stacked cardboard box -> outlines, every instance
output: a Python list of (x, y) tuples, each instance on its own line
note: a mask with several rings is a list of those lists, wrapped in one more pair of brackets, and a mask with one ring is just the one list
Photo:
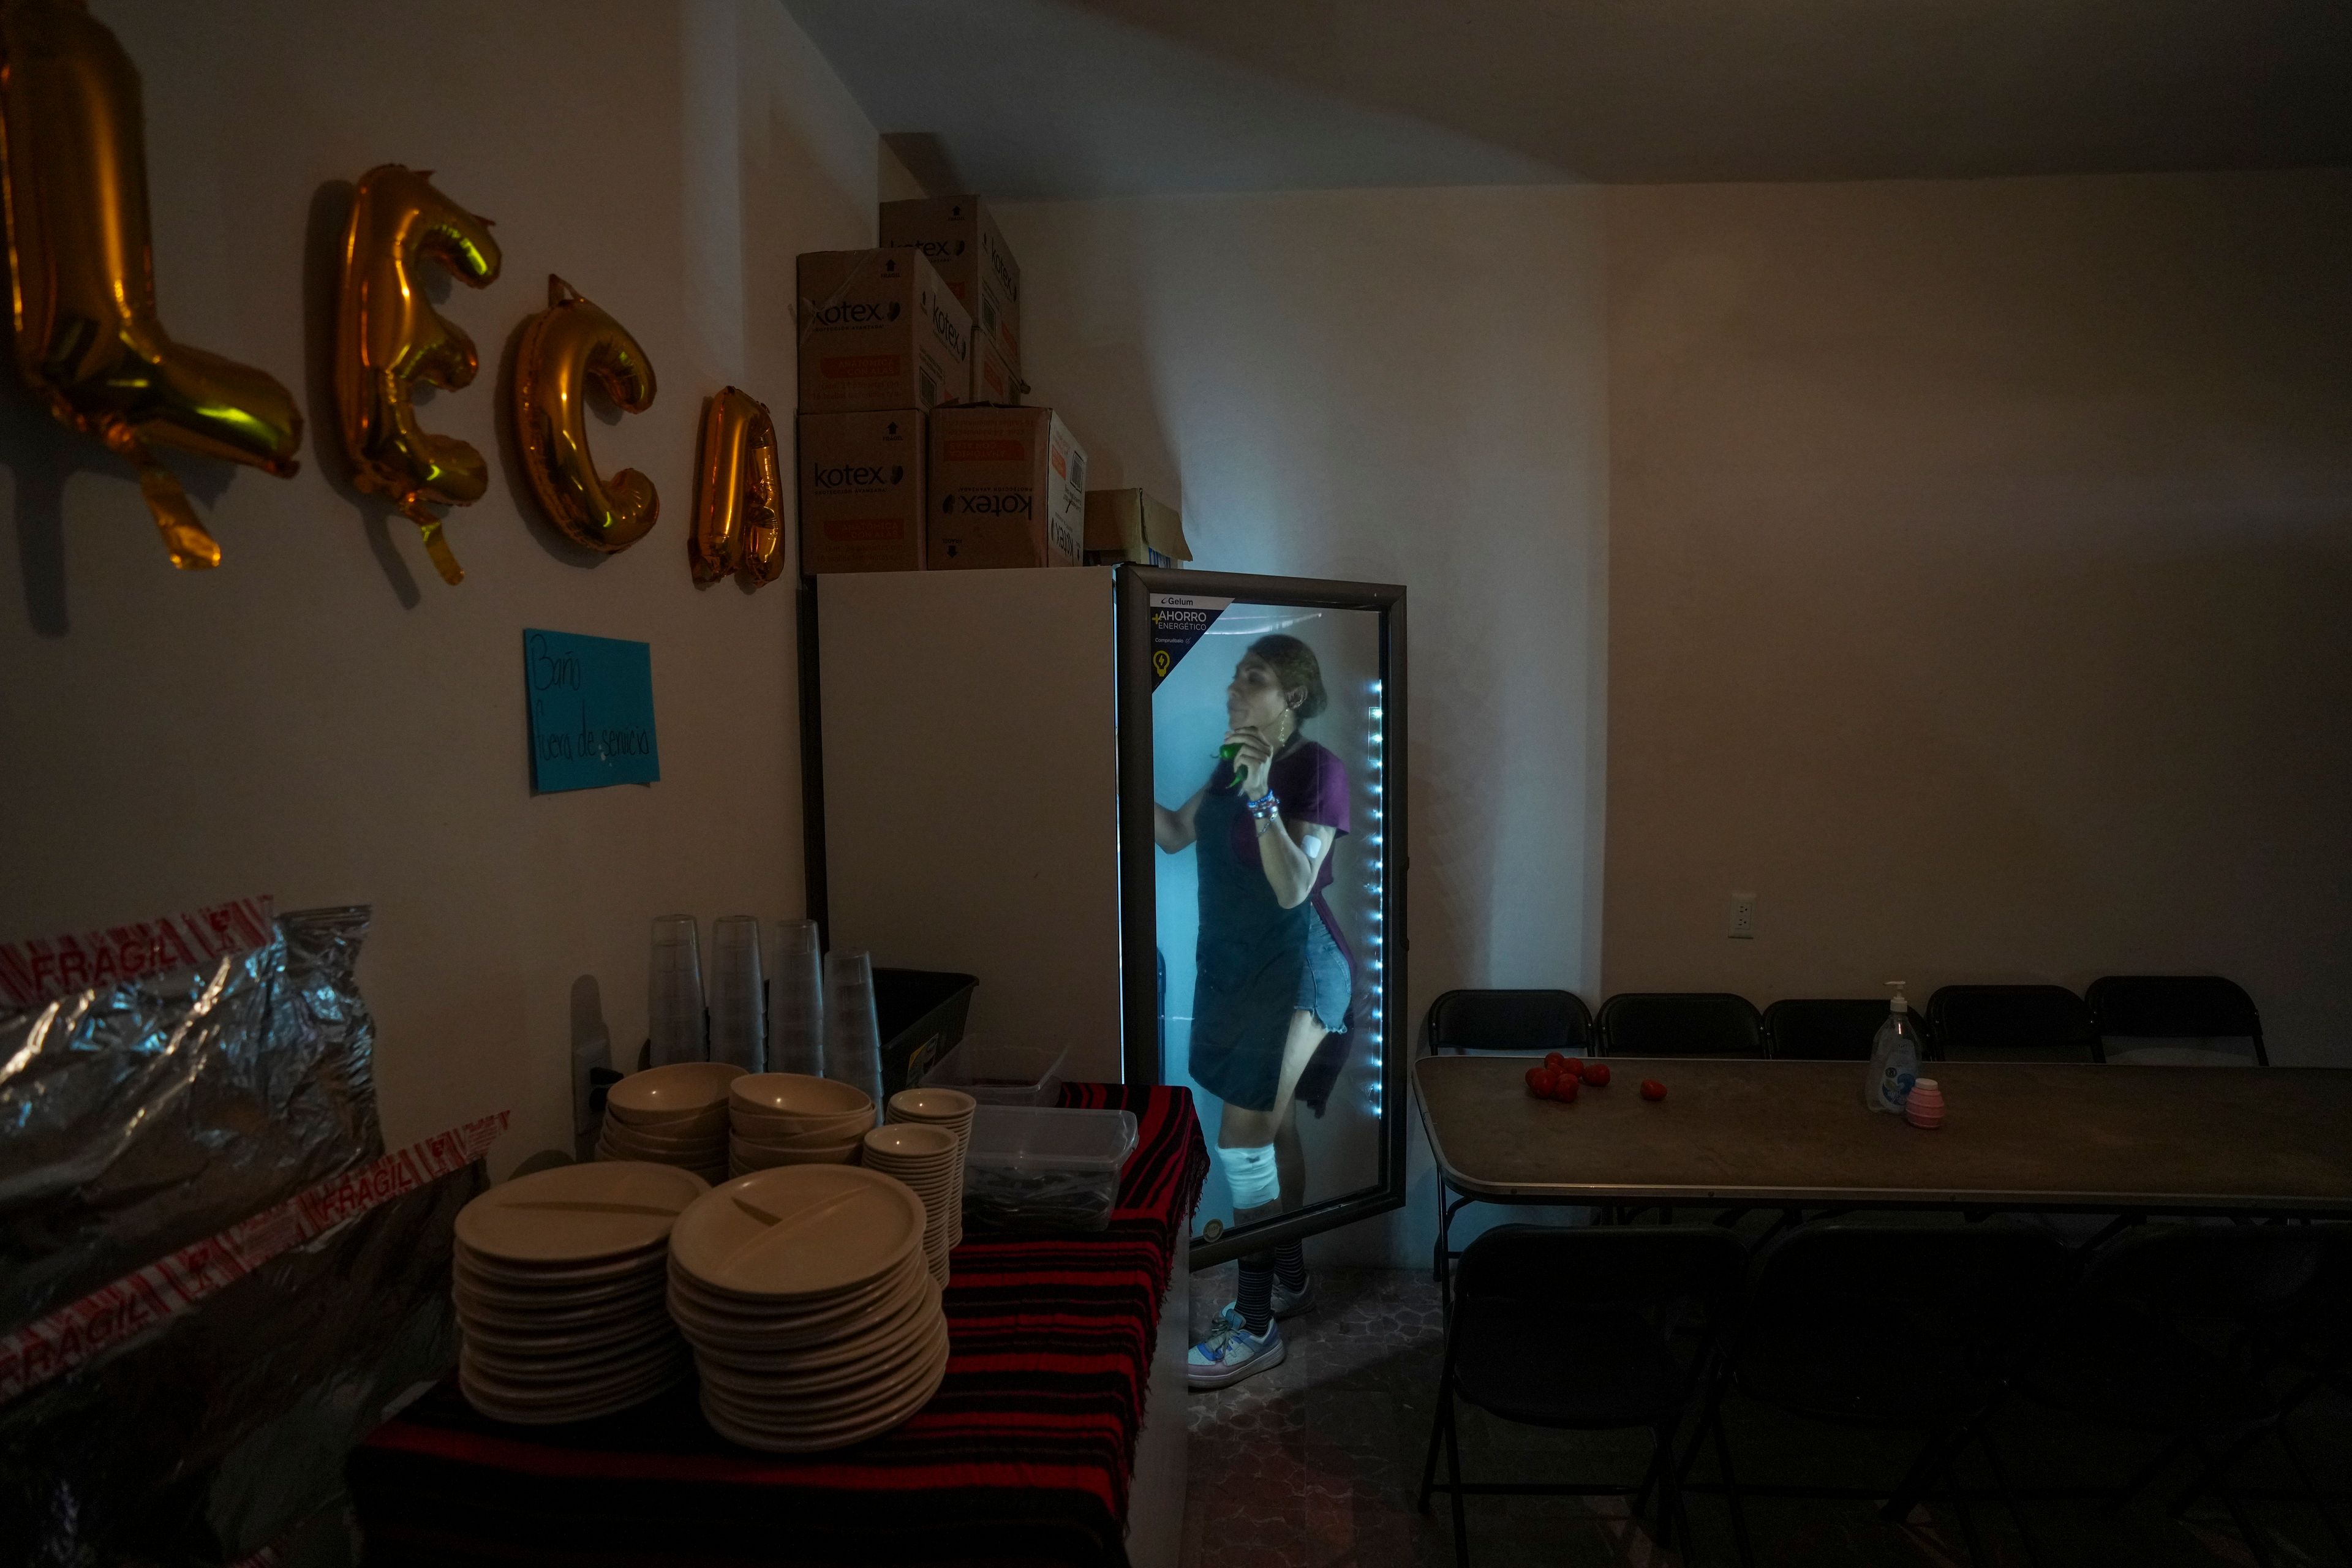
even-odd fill
[(975, 197), (886, 203), (880, 212), (881, 247), (866, 251), (811, 253), (799, 258), (800, 336), (799, 491), (803, 572), (1079, 565), (1087, 551), (1086, 454), (1053, 409), (1021, 407), (1020, 271), (992, 216)]
[(1086, 519), (1086, 455), (1052, 408), (969, 405), (940, 411), (931, 418), (928, 563), (932, 569), (1076, 565), (1082, 563)]
[(959, 195), (885, 203), (879, 209), (879, 242), (885, 246), (919, 248), (972, 318), (979, 342), (992, 348), (997, 370), (1011, 396), (982, 395), (977, 379), (986, 374), (987, 353), (974, 354), (975, 388), (970, 402), (1016, 402), (1022, 367), (1020, 270), (990, 211), (977, 196)]
[(808, 573), (920, 569), (924, 563), (926, 415), (930, 410), (961, 403), (970, 397), (973, 338), (970, 316), (921, 254), (903, 247), (808, 254), (799, 257), (797, 274), (800, 318), (798, 466), (803, 572)]
[(1178, 567), (1192, 559), (1178, 511), (1137, 488), (1091, 491), (1085, 496), (1085, 559), (1089, 566), (1130, 563), (1166, 567)]

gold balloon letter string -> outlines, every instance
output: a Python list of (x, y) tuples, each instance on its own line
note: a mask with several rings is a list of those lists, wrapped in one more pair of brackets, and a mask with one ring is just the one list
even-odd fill
[(595, 472), (586, 429), (586, 395), (592, 381), (625, 411), (642, 412), (653, 403), (656, 390), (654, 371), (641, 347), (617, 321), (560, 279), (550, 275), (550, 307), (529, 320), (518, 346), (513, 384), (515, 426), (531, 489), (549, 517), (569, 539), (593, 551), (617, 553), (644, 537), (658, 521), (658, 496), (652, 480), (635, 469), (623, 469), (607, 484)]
[(116, 37), (76, 0), (5, 0), (0, 6), (0, 163), (4, 163), (15, 343), (20, 371), (61, 422), (100, 441), (137, 467), (142, 493), (178, 569), (215, 567), (221, 556), (177, 480), (151, 449), (155, 442), (253, 466), (284, 478), (296, 472), (302, 423), (286, 387), (259, 370), (173, 342), (156, 314), (139, 76)]
[(743, 585), (754, 589), (774, 580), (782, 569), (784, 534), (776, 432), (767, 406), (730, 385), (709, 400), (703, 421), (698, 507), (689, 551), (694, 580), (708, 584), (733, 572)]
[(464, 331), (440, 316), (425, 295), (424, 265), (429, 259), (477, 289), (496, 279), (502, 261), (489, 222), (453, 204), (432, 184), (430, 174), (387, 163), (366, 172), (358, 184), (343, 247), (334, 367), (337, 405), (343, 441), (358, 489), (388, 497), (419, 527), (426, 551), (445, 582), (457, 585), (465, 575), (443, 533), (443, 521), (431, 506), (472, 504), (486, 492), (488, 473), (481, 454), (463, 440), (425, 433), (417, 425), (410, 387), (419, 380), (450, 391), (469, 385), (479, 368), (475, 344)]

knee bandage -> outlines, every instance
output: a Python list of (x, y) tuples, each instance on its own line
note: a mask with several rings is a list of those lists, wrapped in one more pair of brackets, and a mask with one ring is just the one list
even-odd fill
[(1272, 1145), (1246, 1148), (1219, 1148), (1216, 1152), (1224, 1172), (1236, 1210), (1258, 1207), (1279, 1200), (1279, 1178)]

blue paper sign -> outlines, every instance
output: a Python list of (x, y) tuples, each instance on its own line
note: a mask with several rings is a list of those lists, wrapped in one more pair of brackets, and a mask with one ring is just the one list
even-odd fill
[(660, 777), (654, 711), (649, 643), (525, 629), (526, 689), (529, 710), (534, 791), (547, 793), (656, 781)]

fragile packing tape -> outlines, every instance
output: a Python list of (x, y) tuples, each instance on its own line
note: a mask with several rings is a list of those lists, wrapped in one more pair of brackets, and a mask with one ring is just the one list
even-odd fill
[(511, 1112), (501, 1110), (428, 1138), (300, 1193), (205, 1240), (192, 1244), (132, 1272), (0, 1340), (0, 1404), (158, 1327), (257, 1269), (285, 1251), (312, 1242), (383, 1204), (428, 1184), (480, 1159), (508, 1126)]

